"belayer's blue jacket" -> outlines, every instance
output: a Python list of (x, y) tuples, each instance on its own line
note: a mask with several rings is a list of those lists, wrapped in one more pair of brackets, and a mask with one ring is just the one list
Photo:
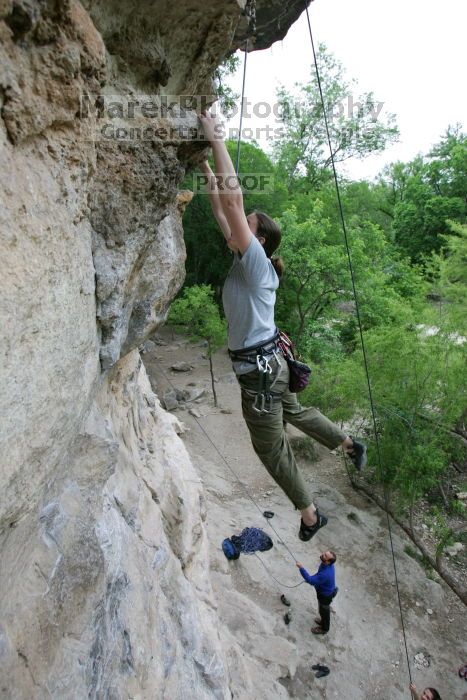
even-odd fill
[(318, 572), (314, 575), (310, 575), (304, 567), (300, 567), (299, 571), (306, 582), (315, 587), (317, 595), (325, 596), (329, 596), (333, 594), (336, 588), (335, 581), (335, 574), (334, 563), (328, 564), (321, 563), (319, 567)]

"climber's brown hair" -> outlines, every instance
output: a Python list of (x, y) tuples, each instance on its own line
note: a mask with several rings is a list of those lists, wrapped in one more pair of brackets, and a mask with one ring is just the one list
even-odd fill
[(278, 256), (272, 257), (272, 255), (279, 245), (281, 241), (281, 230), (275, 221), (265, 213), (255, 210), (253, 213), (257, 216), (258, 225), (256, 235), (264, 237), (265, 242), (263, 247), (268, 258), (270, 259), (279, 278), (283, 275), (284, 269), (284, 261)]

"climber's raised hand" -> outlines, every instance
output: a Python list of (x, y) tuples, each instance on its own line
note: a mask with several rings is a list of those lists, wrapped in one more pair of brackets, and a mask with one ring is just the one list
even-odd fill
[(219, 116), (213, 115), (205, 109), (199, 116), (200, 122), (201, 122), (206, 139), (211, 142), (216, 141), (223, 140), (225, 136), (225, 131), (223, 123), (220, 120)]

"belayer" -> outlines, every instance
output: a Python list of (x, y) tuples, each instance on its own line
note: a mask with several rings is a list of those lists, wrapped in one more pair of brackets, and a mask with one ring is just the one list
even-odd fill
[(295, 562), (304, 580), (311, 585), (315, 587), (318, 603), (319, 617), (314, 619), (316, 624), (311, 630), (313, 634), (326, 635), (330, 628), (330, 606), (338, 591), (335, 581), (335, 568), (336, 554), (330, 550), (321, 553), (320, 558), (321, 563), (316, 574), (310, 575), (300, 562)]
[(284, 428), (284, 420), (332, 450), (340, 445), (359, 470), (366, 464), (366, 446), (349, 436), (314, 407), (301, 407), (296, 395), (289, 388), (289, 367), (280, 349), (278, 332), (274, 320), (276, 293), (284, 267), (281, 258), (271, 257), (281, 242), (281, 232), (278, 226), (267, 214), (256, 211), (245, 216), (242, 193), (233, 164), (221, 135), (222, 129), (216, 118), (205, 111), (200, 117), (204, 132), (212, 147), (215, 166), (215, 175), (206, 160), (201, 167), (208, 179), (208, 189), (213, 213), (224, 235), (228, 246), (234, 253), (234, 260), (224, 285), (222, 299), (228, 326), (228, 347), (234, 370), (241, 388), (243, 416), (248, 427), (254, 450), (270, 474), (301, 514), (299, 537), (305, 541), (309, 541), (328, 520), (315, 506), (297, 464)]
[(426, 688), (420, 693), (419, 693), (415, 684), (411, 682), (409, 687), (412, 695), (413, 700), (441, 700), (441, 696), (437, 690), (433, 688)]

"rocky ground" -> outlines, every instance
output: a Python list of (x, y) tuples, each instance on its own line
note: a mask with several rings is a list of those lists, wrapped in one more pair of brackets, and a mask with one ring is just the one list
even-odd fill
[[(299, 462), (321, 509), (329, 516), (329, 525), (309, 543), (302, 543), (297, 536), (299, 517), (254, 455), (240, 411), (240, 393), (225, 350), (219, 351), (214, 360), (219, 407), (214, 406), (207, 358), (202, 344), (193, 344), (165, 328), (145, 346), (143, 357), (153, 388), (188, 428), (183, 438), (205, 489), (207, 500), (207, 527), (211, 545), (211, 577), (218, 603), (221, 639), (231, 674), (231, 688), (234, 698), (348, 698), (352, 700), (409, 698), (409, 683), (386, 519), (380, 509), (350, 489), (341, 458), (316, 445), (305, 444), (294, 430), (290, 434), (296, 445)], [(435, 686), (443, 699), (461, 698), (467, 687), (457, 676), (457, 668), (467, 660), (465, 637), (465, 608), (446, 586), (427, 577), (424, 569), (403, 551), (409, 540), (395, 525), (393, 535), (412, 675), (418, 687)], [(291, 588), (302, 580), (285, 545), (311, 571), (316, 570), (320, 551), (330, 548), (338, 553), (337, 575), (340, 592), (335, 601), (329, 636), (315, 638), (310, 631), (316, 609), (314, 590), (306, 584)], [(263, 527), (274, 540), (274, 548), (258, 557), (242, 555), (238, 561), (230, 562), (222, 554), (221, 541), (248, 526)], [(328, 677), (316, 680), (311, 665), (322, 661), (332, 670)], [(263, 510), (274, 511), (273, 532), (261, 514)], [(280, 602), (282, 592), (292, 602), (289, 609)], [(291, 612), (291, 623), (285, 624), (284, 613)]]

